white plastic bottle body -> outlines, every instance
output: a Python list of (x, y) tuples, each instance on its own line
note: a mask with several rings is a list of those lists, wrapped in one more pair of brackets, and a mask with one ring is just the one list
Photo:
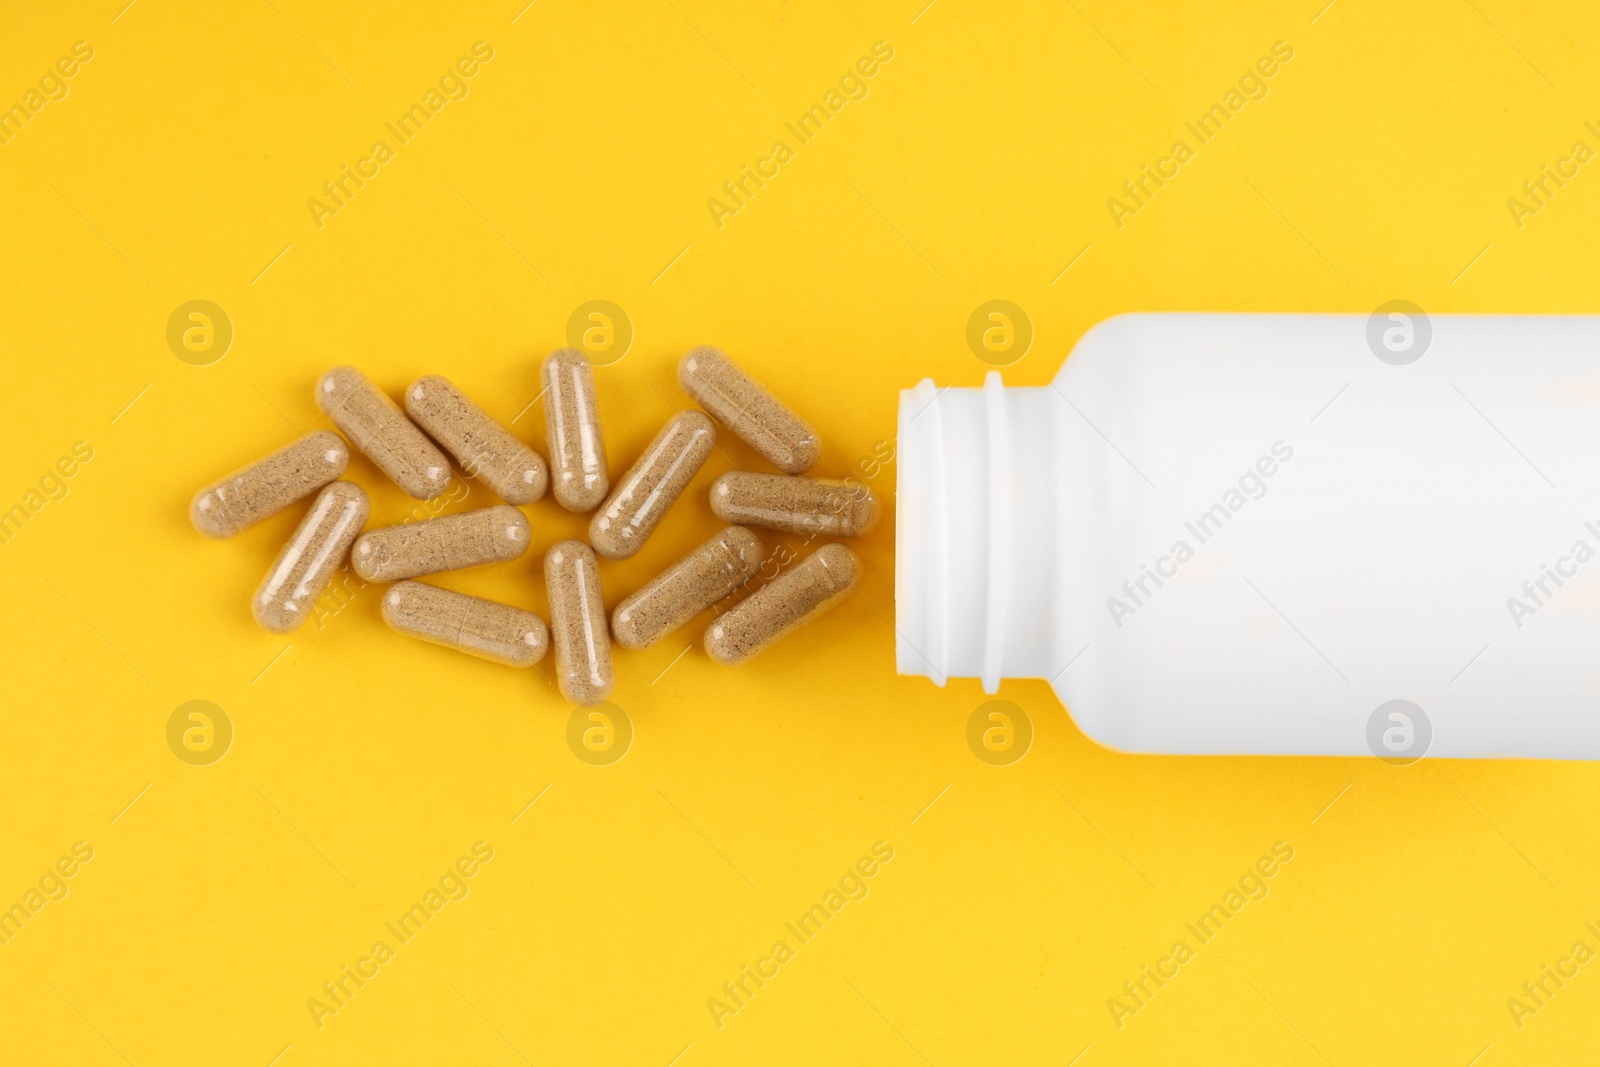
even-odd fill
[(1376, 356), (1366, 315), (1180, 314), (1120, 315), (1089, 330), (1047, 388), (1003, 388), (996, 373), (983, 389), (936, 389), (930, 381), (901, 395), (897, 524), (897, 657), (901, 673), (980, 678), (991, 693), (1001, 677), (1046, 677), (1082, 730), (1111, 749), (1148, 753), (1600, 758), (1600, 317), (1437, 316), (1412, 363)]

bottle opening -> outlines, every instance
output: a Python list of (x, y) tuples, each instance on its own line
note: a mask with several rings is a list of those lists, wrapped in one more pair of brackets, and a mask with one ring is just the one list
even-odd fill
[(1054, 427), (1061, 398), (1052, 388), (1005, 388), (998, 372), (991, 370), (982, 388), (937, 388), (930, 379), (901, 394), (899, 413), (896, 554), (896, 659), (900, 674), (927, 676), (942, 687), (950, 677), (977, 677), (988, 694), (996, 692), (1001, 677), (1049, 677), (1060, 659), (1059, 629), (1053, 609), (1058, 585), (1058, 481)]

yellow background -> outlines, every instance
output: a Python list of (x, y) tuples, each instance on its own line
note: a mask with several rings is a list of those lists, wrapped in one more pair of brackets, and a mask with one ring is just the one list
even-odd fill
[[(1505, 1002), (1600, 923), (1599, 773), (1587, 763), (1128, 758), (1088, 743), (1040, 681), (1001, 688), (1034, 722), (1032, 750), (1008, 768), (981, 763), (965, 740), (980, 688), (894, 675), (892, 515), (863, 543), (863, 594), (745, 668), (711, 665), (691, 627), (647, 652), (618, 654), (616, 699), (635, 727), (631, 752), (610, 767), (576, 759), (550, 673), (506, 670), (389, 633), (372, 587), (286, 640), (255, 627), (246, 600), (302, 508), (223, 543), (200, 538), (185, 515), (196, 488), (324, 422), (311, 401), (315, 375), (337, 361), (358, 364), (393, 395), (422, 373), (445, 373), (506, 422), (536, 397), (536, 365), (584, 300), (625, 307), (637, 334), (627, 357), (597, 373), (614, 476), (684, 400), (672, 368), (691, 344), (724, 346), (817, 425), (826, 443), (818, 473), (843, 475), (894, 435), (896, 392), (923, 377), (972, 386), (986, 369), (965, 344), (967, 316), (992, 297), (1026, 308), (1037, 337), (1007, 381), (1042, 384), (1092, 323), (1142, 308), (1367, 311), (1400, 297), (1436, 312), (1592, 312), (1600, 183), (1591, 164), (1518, 229), (1505, 202), (1600, 120), (1594, 5), (1455, 0), (1159, 5), (1060, 3), (741, 4), (699, 0), (371, 5), (106, 1), (8, 5), (0, 38), (0, 104), (19, 99), (80, 39), (95, 56), (0, 154), (0, 302), (7, 387), (0, 394), (0, 507), (18, 502), (77, 440), (95, 455), (0, 553), (4, 705), (0, 743), (0, 905), (18, 900), (80, 839), (96, 854), (0, 953), (0, 1062), (21, 1064), (732, 1063), (1533, 1063), (1579, 1062), (1600, 1038), (1600, 965), (1592, 963), (1519, 1029)], [(1106, 1005), (1279, 840), (1296, 850), (1270, 887), (1120, 1030)], [(1227, 128), (1119, 230), (1105, 204), (1280, 39), (1296, 54)], [(479, 39), (495, 57), (344, 209), (317, 228), (306, 205)], [(306, 1006), (478, 840), (496, 850), (469, 887), (320, 1029)], [(706, 1005), (880, 839), (895, 850), (869, 887), (719, 1029)], [(717, 227), (706, 204), (881, 39), (895, 57), (746, 207)], [(758, 461), (729, 435), (644, 553), (601, 571), (611, 604), (716, 528), (703, 490), (721, 470)], [(452, 582), (544, 613), (541, 551), (585, 526), (547, 499), (531, 507), (536, 551)], [(192, 367), (167, 348), (167, 317), (191, 298), (224, 307), (236, 337), (219, 363)], [(223, 707), (236, 735), (220, 763), (190, 767), (167, 748), (167, 719), (194, 698)], [(401, 520), (415, 505), (359, 457), (349, 475), (373, 492), (375, 524)], [(544, 450), (537, 404), (514, 427)], [(892, 465), (870, 483), (892, 505)]]

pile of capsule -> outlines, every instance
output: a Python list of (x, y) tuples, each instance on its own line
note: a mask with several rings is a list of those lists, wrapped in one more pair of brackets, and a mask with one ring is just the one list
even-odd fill
[[(191, 521), (201, 533), (214, 538), (230, 537), (313, 493), (318, 495), (252, 598), (253, 615), (263, 628), (282, 634), (300, 627), (346, 558), (362, 580), (396, 582), (383, 596), (382, 616), (393, 630), (510, 666), (527, 668), (540, 660), (553, 639), (559, 689), (574, 704), (601, 702), (613, 690), (612, 641), (630, 650), (647, 648), (749, 584), (761, 569), (766, 548), (751, 526), (817, 537), (856, 537), (872, 529), (880, 506), (864, 485), (804, 477), (820, 457), (816, 431), (714, 347), (688, 351), (677, 368), (680, 384), (705, 410), (687, 410), (670, 419), (615, 487), (610, 482), (591, 364), (572, 348), (552, 352), (541, 368), (551, 472), (543, 459), (441, 376), (422, 377), (406, 389), (404, 411), (354, 367), (336, 367), (322, 376), (315, 386), (316, 403), (347, 439), (410, 496), (429, 500), (445, 492), (453, 475), (449, 458), (506, 503), (363, 532), (370, 508), (365, 491), (341, 477), (350, 457), (344, 437), (321, 429), (198, 492), (191, 505)], [(843, 545), (827, 543), (709, 622), (702, 641), (709, 657), (725, 665), (743, 662), (833, 606), (852, 589), (860, 569), (856, 555)], [(595, 553), (617, 561), (637, 553), (715, 447), (718, 422), (784, 473), (730, 471), (714, 481), (711, 509), (727, 526), (617, 605), (607, 620)], [(552, 627), (534, 613), (411, 579), (520, 557), (531, 544), (530, 524), (519, 507), (540, 500), (548, 486), (557, 502), (571, 512), (593, 513), (588, 538), (554, 544), (543, 558)]]

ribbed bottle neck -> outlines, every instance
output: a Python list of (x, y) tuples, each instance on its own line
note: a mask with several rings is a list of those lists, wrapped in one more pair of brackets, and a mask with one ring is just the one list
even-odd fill
[(1057, 607), (1062, 502), (1057, 428), (1061, 397), (1051, 388), (1004, 388), (999, 373), (991, 370), (982, 388), (936, 388), (930, 379), (901, 394), (899, 414), (896, 556), (897, 669), (903, 674), (928, 676), (941, 686), (950, 677), (979, 677), (987, 694), (995, 692), (1002, 677), (1046, 677), (1060, 659), (1060, 614)]

